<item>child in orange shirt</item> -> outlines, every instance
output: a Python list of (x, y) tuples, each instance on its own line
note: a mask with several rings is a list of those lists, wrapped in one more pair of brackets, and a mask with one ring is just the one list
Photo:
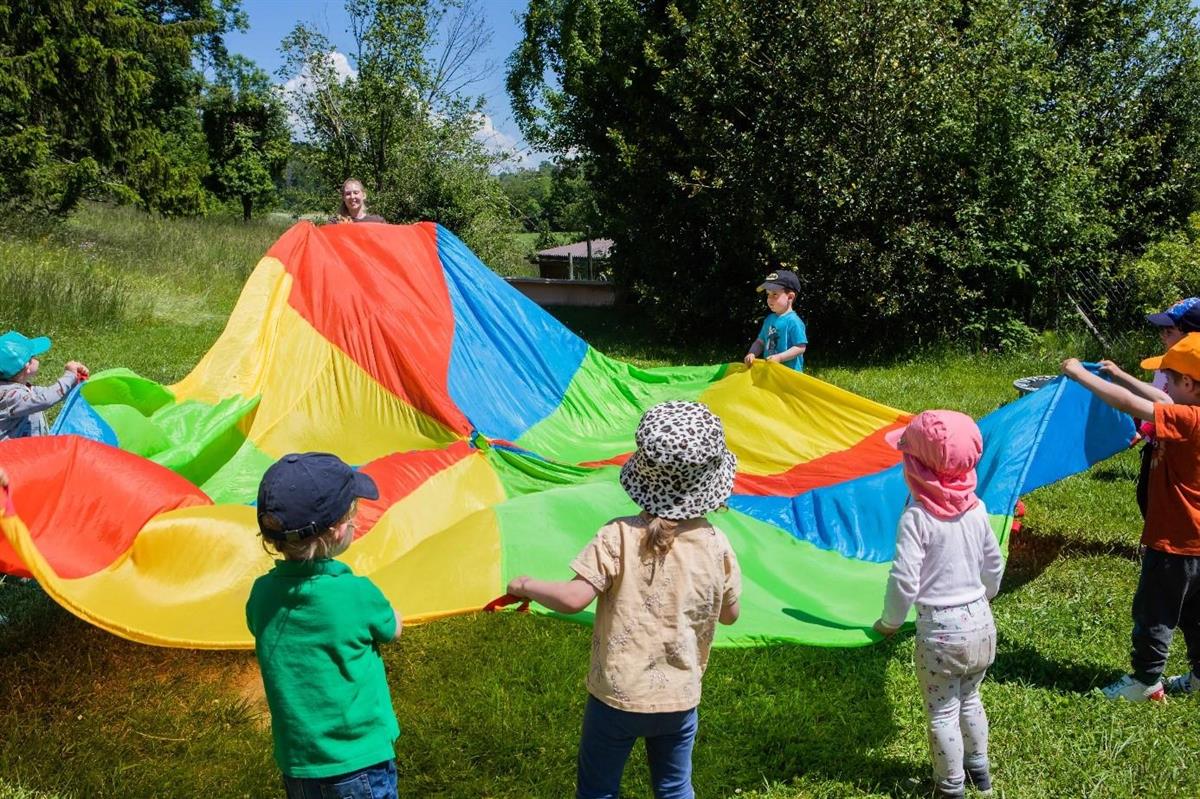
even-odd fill
[[(1141, 542), (1146, 548), (1132, 608), (1133, 624), (1131, 655), (1132, 672), (1102, 690), (1108, 698), (1134, 701), (1161, 700), (1165, 693), (1190, 693), (1200, 688), (1200, 682), (1193, 677), (1200, 668), (1200, 333), (1188, 333), (1162, 356), (1144, 360), (1141, 365), (1146, 370), (1161, 369), (1167, 376), (1165, 391), (1172, 403), (1155, 402), (1089, 372), (1076, 358), (1065, 361), (1061, 370), (1110, 406), (1138, 418), (1154, 420), (1153, 450), (1147, 484), (1147, 506)], [(1177, 627), (1183, 631), (1192, 672), (1162, 681), (1172, 634)]]

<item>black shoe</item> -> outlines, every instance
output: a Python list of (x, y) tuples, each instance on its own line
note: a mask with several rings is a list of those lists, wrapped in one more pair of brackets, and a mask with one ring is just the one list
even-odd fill
[(986, 766), (981, 768), (965, 770), (966, 780), (966, 784), (972, 786), (980, 793), (985, 796), (990, 796), (992, 788), (990, 776), (990, 769)]

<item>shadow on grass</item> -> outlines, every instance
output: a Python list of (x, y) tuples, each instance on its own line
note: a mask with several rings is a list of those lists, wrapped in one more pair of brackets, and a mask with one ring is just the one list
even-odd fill
[(663, 326), (656, 325), (649, 316), (634, 306), (606, 307), (602, 308), (551, 306), (545, 309), (568, 328), (598, 351), (610, 357), (639, 364), (681, 365), (686, 364), (714, 364), (741, 361), (755, 331), (747, 331), (746, 337), (736, 339), (727, 337), (723, 340), (679, 339), (668, 334)]
[(1000, 590), (1001, 595), (1011, 593), (1037, 578), (1058, 558), (1079, 556), (1086, 557), (1111, 556), (1136, 561), (1140, 558), (1138, 545), (1124, 541), (1101, 541), (1072, 539), (1060, 534), (1041, 534), (1027, 525), (1021, 532), (1013, 536), (1009, 545), (1009, 556)]
[(1016, 683), (1022, 685), (1032, 685), (1061, 692), (1085, 694), (1097, 687), (1107, 685), (1122, 675), (1124, 671), (1105, 666), (1048, 656), (1035, 648), (1021, 644), (1013, 644), (1002, 637), (993, 666), (989, 669), (988, 679), (1001, 683)]
[[(591, 634), (590, 628), (517, 614), (451, 619), (416, 629), (387, 664), (395, 690), (398, 714), (407, 734), (399, 743), (401, 795), (519, 797), (572, 796)], [(898, 732), (884, 686), (894, 644), (851, 650), (837, 650), (785, 645), (714, 651), (706, 673), (694, 763), (694, 782), (702, 796), (725, 796), (812, 775), (898, 796), (925, 777), (924, 764), (879, 758), (878, 754)], [(622, 795), (649, 796), (650, 788), (643, 744), (637, 744), (625, 771)], [(444, 641), (469, 634), (472, 656)], [(468, 772), (449, 767), (449, 763), (470, 764)]]
[[(278, 794), (278, 774), (272, 764), (270, 734), (247, 688), (258, 686), (252, 657), (246, 652), (198, 652), (142, 646), (111, 636), (68, 615), (33, 584), (0, 588), (0, 610), (23, 617), (0, 635), (0, 689), (7, 698), (0, 722), (12, 735), (0, 736), (0, 773), (40, 790), (73, 792), (91, 797), (168, 795), (181, 798), (220, 795), (266, 797)], [(393, 701), (403, 732), (397, 747), (401, 796), (522, 798), (572, 795), (591, 634), (590, 627), (519, 614), (456, 617), (406, 630), (401, 642), (383, 649)], [(917, 797), (928, 776), (925, 761), (882, 756), (899, 732), (886, 687), (888, 669), (902, 643), (893, 642), (847, 651), (786, 645), (714, 651), (706, 676), (695, 759), (695, 784), (704, 796), (725, 796), (802, 776), (887, 795)], [(626, 769), (623, 795), (650, 795), (644, 747), (639, 744)]]
[(82, 622), (58, 606), (34, 583), (7, 585), (0, 585), (0, 612), (10, 617), (0, 628), (0, 728), (0, 775), (14, 784), (53, 795), (98, 797), (151, 796), (194, 797), (215, 796), (271, 797), (279, 794), (279, 778), (271, 762), (271, 744), (260, 703), (261, 685), (252, 656), (246, 652), (208, 652), (152, 647), (126, 641)]
[(1131, 483), (1135, 481), (1137, 477), (1136, 472), (1115, 464), (1108, 463), (1095, 468), (1089, 473), (1089, 478), (1098, 481), (1108, 483), (1116, 483), (1120, 482)]
[[(706, 794), (723, 795), (767, 781), (787, 782), (797, 775), (814, 776), (860, 786), (864, 790), (881, 790), (894, 795), (926, 775), (916, 764), (879, 758), (875, 753), (896, 735), (897, 729), (885, 690), (885, 673), (897, 645), (893, 642), (854, 650), (836, 650), (784, 645), (748, 650), (721, 650), (714, 654), (701, 711), (702, 725), (708, 724), (707, 751), (697, 748), (697, 786), (704, 786)], [(755, 675), (752, 682), (720, 679), (725, 674)]]

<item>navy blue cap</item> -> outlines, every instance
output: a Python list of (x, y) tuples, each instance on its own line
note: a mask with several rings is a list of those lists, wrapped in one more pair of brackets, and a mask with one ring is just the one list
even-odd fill
[(1200, 303), (1200, 298), (1190, 297), (1174, 304), (1162, 312), (1145, 316), (1147, 322), (1154, 326), (1163, 327), (1179, 326), (1179, 321), (1186, 312)]
[[(334, 454), (310, 452), (285, 456), (266, 470), (259, 486), (257, 508), (260, 531), (264, 537), (278, 541), (300, 541), (325, 533), (347, 514), (355, 498), (378, 499), (380, 493), (371, 477), (353, 469)], [(263, 518), (269, 515), (279, 522), (280, 530), (272, 530), (263, 525)]]
[(1190, 307), (1180, 315), (1175, 325), (1185, 334), (1189, 333), (1200, 332), (1200, 302)]
[(778, 291), (790, 291), (798, 294), (801, 288), (799, 280), (795, 273), (789, 270), (780, 269), (769, 273), (757, 290), (761, 292), (769, 290)]

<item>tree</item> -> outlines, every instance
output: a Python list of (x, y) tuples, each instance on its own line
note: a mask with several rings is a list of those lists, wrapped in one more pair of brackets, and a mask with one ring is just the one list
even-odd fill
[(290, 136), (283, 101), (265, 73), (240, 55), (225, 60), (216, 71), (216, 81), (208, 87), (201, 105), (203, 126), (212, 173), (209, 182), (210, 189), (221, 199), (240, 201), (244, 219), (249, 220), (256, 205), (261, 207), (273, 201), (276, 194), (276, 181), (280, 179), (289, 154)]
[[(1013, 321), (1037, 325), (1055, 321), (1078, 275), (1106, 271), (1185, 219), (1196, 204), (1200, 44), (1188, 0), (984, 0), (967, 4), (956, 0), (791, 0), (765, 4), (733, 0), (610, 3), (599, 0), (532, 0), (523, 19), (524, 39), (509, 61), (508, 88), (525, 137), (540, 149), (578, 154), (617, 248), (616, 277), (651, 307), (672, 303), (670, 321), (710, 329), (744, 329), (759, 311), (752, 287), (767, 265), (787, 260), (798, 265), (804, 287), (801, 310), (827, 339), (903, 343), (950, 333), (993, 339)], [(679, 297), (682, 280), (706, 287), (703, 295)]]
[(584, 173), (582, 164), (578, 160), (561, 159), (558, 163), (546, 160), (533, 169), (520, 169), (498, 175), (499, 183), (507, 198), (513, 221), (522, 225), (527, 232), (572, 231), (579, 232), (600, 230), (602, 226), (591, 187)]
[(590, 236), (603, 229), (604, 225), (598, 209), (593, 189), (586, 175), (586, 163), (580, 159), (560, 159), (553, 167), (550, 192), (545, 204), (549, 225), (553, 230), (581, 232)]
[(208, 170), (193, 101), (199, 77), (191, 62), (193, 54), (206, 53), (215, 58), (223, 54), (222, 33), (241, 22), (236, 0), (28, 0), (18, 4), (0, 3), (0, 201), (44, 213), (67, 213), (88, 190), (100, 190), (160, 210), (186, 213), (203, 209), (204, 194), (199, 182)]
[[(302, 84), (289, 103), (303, 126), (303, 136), (317, 155), (317, 163), (331, 187), (352, 176), (364, 181), (372, 208), (394, 221), (434, 219), (455, 230), (486, 259), (498, 245), (496, 231), (508, 224), (505, 199), (490, 171), (501, 159), (476, 138), (482, 126), (482, 101), (461, 94), (482, 72), (477, 58), (489, 35), (476, 5), (472, 1), (438, 3), (431, 0), (351, 0), (347, 4), (355, 46), (343, 60), (322, 34), (300, 24), (283, 41), (284, 64), (279, 77)], [(348, 75), (337, 68), (343, 63), (350, 67)]]
[(507, 197), (514, 222), (518, 223), (528, 232), (536, 232), (543, 228), (549, 229), (550, 224), (546, 216), (545, 207), (553, 190), (553, 163), (544, 162), (535, 169), (521, 169), (514, 171), (501, 173), (498, 178), (501, 187)]

